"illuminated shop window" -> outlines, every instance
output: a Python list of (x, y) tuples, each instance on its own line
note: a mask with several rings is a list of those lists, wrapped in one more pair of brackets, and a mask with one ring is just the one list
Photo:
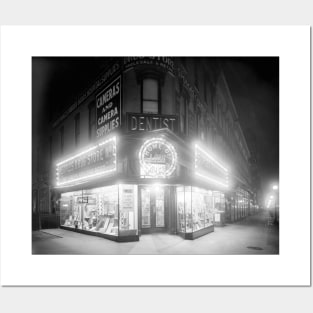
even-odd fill
[(213, 215), (212, 196), (212, 192), (207, 190), (195, 187), (192, 187), (192, 211), (193, 231), (196, 231), (204, 228), (208, 226), (213, 225)]
[(193, 232), (192, 215), (192, 191), (192, 187), (188, 186), (188, 188), (186, 185), (185, 190), (185, 209), (186, 227), (186, 232)]
[(147, 78), (142, 80), (142, 111), (143, 113), (147, 113), (158, 114), (159, 112), (159, 83), (157, 79)]
[(96, 232), (113, 236), (118, 236), (137, 235), (138, 231), (137, 214), (137, 185), (114, 185), (103, 187), (64, 193), (61, 194), (60, 205), (60, 224), (67, 227), (80, 229), (92, 232)]
[(184, 233), (186, 232), (185, 209), (185, 201), (184, 186), (182, 186), (176, 188), (176, 192), (177, 200), (176, 199), (177, 207), (177, 231), (180, 232)]
[(209, 226), (213, 225), (214, 204), (212, 191), (196, 187), (188, 186), (180, 186), (176, 188), (177, 217), (177, 231), (183, 233), (188, 233), (195, 232)]
[(138, 218), (137, 214), (138, 214), (137, 210), (138, 206), (138, 189), (137, 185), (119, 185), (119, 236), (137, 235), (138, 225)]
[(62, 226), (102, 233), (109, 235), (118, 236), (118, 186), (106, 186), (108, 187), (97, 188), (65, 193), (61, 194), (60, 209), (60, 221)]

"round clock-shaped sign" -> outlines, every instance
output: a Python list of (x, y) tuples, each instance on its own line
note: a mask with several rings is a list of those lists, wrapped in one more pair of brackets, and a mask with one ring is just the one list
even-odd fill
[(153, 138), (146, 141), (141, 147), (139, 153), (140, 167), (141, 175), (147, 177), (169, 177), (175, 170), (177, 162), (177, 155), (175, 149), (172, 144), (168, 142), (162, 138)]

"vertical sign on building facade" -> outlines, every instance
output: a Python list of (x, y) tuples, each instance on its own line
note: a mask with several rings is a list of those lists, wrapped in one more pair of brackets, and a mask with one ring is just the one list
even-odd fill
[(120, 76), (112, 82), (96, 96), (96, 108), (97, 138), (100, 138), (110, 133), (121, 126), (121, 76)]

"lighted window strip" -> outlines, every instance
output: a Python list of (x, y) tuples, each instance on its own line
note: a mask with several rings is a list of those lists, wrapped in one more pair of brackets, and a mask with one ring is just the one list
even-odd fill
[(78, 154), (63, 161), (58, 163), (56, 166), (56, 175), (57, 181), (56, 185), (59, 186), (69, 184), (76, 182), (79, 182), (79, 184), (93, 177), (102, 176), (111, 172), (117, 171), (116, 170), (116, 153), (114, 153), (115, 158), (114, 162), (115, 166), (113, 169), (105, 170), (100, 172), (70, 180), (65, 181), (60, 183), (59, 181), (58, 183), (59, 175), (59, 171), (58, 167), (61, 165), (66, 163), (95, 149), (98, 147), (108, 143), (114, 140), (115, 146), (116, 149), (116, 137), (113, 137), (109, 139), (102, 142), (97, 145), (86, 150)]
[(88, 149), (78, 154), (56, 164), (57, 167), (67, 162), (79, 157), (80, 156), (85, 154), (97, 148), (98, 147), (108, 143), (112, 141), (114, 141), (116, 144), (116, 137), (113, 137), (109, 139), (104, 141), (104, 142), (99, 143), (99, 144)]
[(228, 171), (229, 170), (216, 160), (209, 154), (203, 149), (198, 145), (196, 143), (195, 148), (195, 156), (196, 160), (195, 165), (197, 162), (197, 149), (199, 150), (206, 156), (214, 163), (217, 165), (223, 170), (227, 173)]
[(89, 175), (75, 179), (66, 181), (61, 183), (57, 182), (57, 186), (60, 186), (66, 184), (70, 184), (74, 182), (83, 181), (84, 181), (90, 178), (98, 176), (102, 176), (106, 174), (111, 172), (116, 171), (116, 166), (115, 168), (108, 170), (107, 170)]
[(228, 185), (223, 183), (208, 176), (203, 175), (198, 172), (195, 172), (195, 174), (203, 178), (204, 179), (220, 185), (226, 188), (228, 188)]

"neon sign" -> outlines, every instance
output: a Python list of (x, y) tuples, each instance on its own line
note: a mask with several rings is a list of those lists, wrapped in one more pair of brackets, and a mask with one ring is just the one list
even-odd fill
[(103, 141), (96, 145), (63, 161), (59, 162), (56, 166), (56, 185), (59, 187), (73, 184), (77, 184), (106, 175), (115, 171), (116, 171), (116, 136), (109, 139), (104, 141)]
[(228, 188), (229, 186), (229, 170), (224, 165), (211, 155), (205, 150), (197, 144), (195, 144), (195, 175), (209, 182), (221, 187)]
[(153, 138), (148, 140), (144, 143), (140, 149), (139, 153), (140, 167), (140, 176), (147, 178), (164, 178), (168, 177), (172, 175), (176, 168), (177, 160), (177, 154), (175, 149), (172, 144), (171, 144), (162, 138)]

